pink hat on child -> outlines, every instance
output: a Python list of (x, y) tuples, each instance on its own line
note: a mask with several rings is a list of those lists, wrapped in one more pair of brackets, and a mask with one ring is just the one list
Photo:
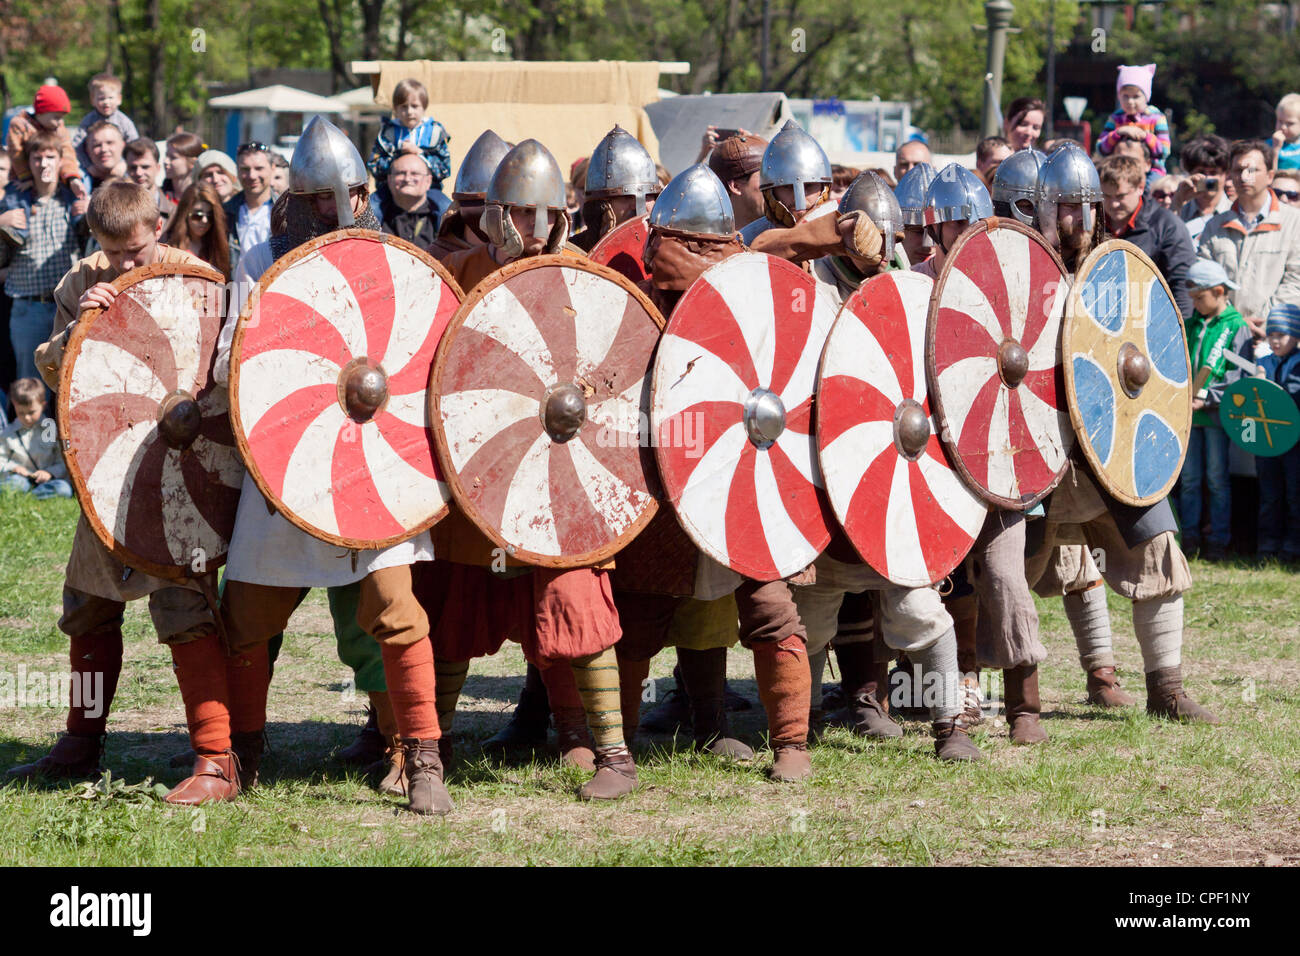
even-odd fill
[(1152, 80), (1157, 68), (1155, 63), (1144, 65), (1119, 65), (1116, 89), (1118, 93), (1123, 86), (1130, 85), (1138, 87), (1149, 102), (1151, 97)]

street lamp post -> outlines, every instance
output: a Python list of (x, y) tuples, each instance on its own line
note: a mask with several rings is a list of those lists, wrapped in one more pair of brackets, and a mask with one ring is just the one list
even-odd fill
[(1014, 11), (1013, 4), (1008, 0), (989, 0), (984, 4), (988, 33), (985, 92), (981, 136), (985, 137), (999, 134), (1002, 126), (1000, 99), (1007, 34)]

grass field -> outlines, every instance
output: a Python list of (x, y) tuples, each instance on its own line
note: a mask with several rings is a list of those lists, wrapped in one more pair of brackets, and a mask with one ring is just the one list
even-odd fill
[[(108, 766), (131, 787), (0, 790), (0, 865), (441, 864), (1021, 864), (1294, 865), (1300, 862), (1300, 783), (1294, 722), (1300, 723), (1300, 579), (1287, 568), (1194, 563), (1195, 589), (1187, 596), (1184, 671), (1190, 693), (1221, 716), (1222, 727), (1188, 727), (1090, 708), (1060, 602), (1039, 603), (1049, 657), (1042, 679), (1047, 745), (1013, 749), (1002, 721), (987, 721), (975, 737), (989, 759), (975, 766), (943, 766), (934, 759), (927, 723), (911, 722), (901, 743), (867, 744), (840, 730), (825, 733), (812, 753), (816, 774), (807, 784), (777, 787), (762, 775), (771, 754), (761, 751), (755, 766), (722, 765), (691, 754), (687, 737), (640, 739), (635, 749), (643, 788), (615, 805), (583, 805), (573, 797), (584, 776), (547, 760), (500, 765), (481, 758), (477, 744), (505, 722), (522, 683), (523, 660), (514, 644), (494, 659), (474, 662), (456, 724), (458, 764), (447, 781), (457, 809), (446, 819), (419, 819), (401, 810), (331, 758), (363, 722), (364, 697), (347, 693), (349, 672), (336, 659), (325, 594), (315, 591), (293, 620), (271, 689), (268, 757), (261, 787), (234, 802), (193, 811), (169, 808), (139, 785), (150, 777), (171, 785), (185, 773), (167, 768), (167, 758), (189, 745), (169, 656), (152, 635), (144, 601), (128, 609), (127, 658), (109, 727)], [(62, 575), (77, 511), (73, 501), (36, 502), (0, 495), (0, 674), (67, 669), (67, 642), (56, 629)], [(63, 724), (63, 710), (31, 705), (0, 710), (0, 767), (12, 766), (46, 750)], [(1126, 688), (1143, 698), (1141, 663), (1125, 602), (1110, 596), (1117, 658)], [(737, 649), (728, 663), (733, 688), (757, 702), (751, 662)], [(758, 706), (732, 717), (740, 736), (761, 745), (764, 722)], [(670, 653), (655, 660), (652, 677), (669, 677)]]

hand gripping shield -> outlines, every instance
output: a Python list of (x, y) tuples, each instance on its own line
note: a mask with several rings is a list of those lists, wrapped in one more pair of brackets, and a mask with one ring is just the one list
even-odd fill
[(761, 253), (740, 253), (707, 269), (680, 298), (657, 352), (654, 369), (651, 424), (661, 481), (684, 530), (707, 555), (751, 579), (767, 581), (788, 577), (812, 563), (829, 542), (833, 520), (824, 496), (813, 434), (813, 396), (818, 360), (836, 314), (834, 303), (808, 273), (787, 262)]
[(430, 414), (437, 430), (439, 455), (458, 506), (483, 533), (519, 562), (555, 568), (584, 567), (604, 561), (630, 542), (653, 516), (657, 507), (652, 458), (644, 439), (650, 363), (663, 323), (658, 311), (633, 284), (614, 271), (573, 256), (543, 255), (508, 264), (475, 287), (454, 317), (438, 355), (430, 390)]
[(449, 495), (435, 458), (427, 413), (426, 391), (437, 345), (463, 294), (447, 271), (428, 254), (399, 238), (363, 230), (340, 230), (312, 240), (286, 254), (264, 275), (241, 313), (232, 348), (230, 394), (236, 437), (248, 468), (268, 503), (304, 532), (339, 546), (359, 550), (380, 548), (401, 542), (430, 527), (446, 513)]
[(1067, 302), (1062, 337), (1064, 376), (1071, 419), (1082, 451), (1102, 487), (1119, 501), (1138, 506), (1153, 504), (1168, 494), (1179, 474), (1190, 437), (1192, 389), (1184, 327), (1173, 297), (1158, 269), (1140, 249), (1125, 240), (1108, 240), (1092, 251), (1079, 268)]
[(925, 325), (933, 282), (916, 272), (894, 271), (868, 278), (842, 305), (822, 356), (817, 393), (817, 447), (830, 505), (851, 543), (868, 564), (894, 584), (921, 588), (943, 579), (966, 557), (983, 525), (989, 506), (963, 483), (938, 438), (927, 393), (925, 373)]
[(968, 486), (993, 506), (1027, 511), (1053, 489), (1064, 472), (1073, 440), (1060, 365), (1060, 333), (1066, 295), (1064, 267), (1037, 232), (1010, 220), (980, 220), (960, 236), (947, 256), (931, 297), (927, 334), (927, 375), (939, 435)]
[(85, 516), (99, 539), (122, 563), (152, 575), (174, 579), (211, 572), (225, 562), (244, 471), (232, 435), (225, 389), (212, 382), (211, 371), (223, 314), (223, 276), (210, 268), (185, 264), (159, 264), (132, 270), (112, 283), (120, 291), (111, 308), (86, 312), (69, 338), (60, 382), (59, 409), (67, 467)]

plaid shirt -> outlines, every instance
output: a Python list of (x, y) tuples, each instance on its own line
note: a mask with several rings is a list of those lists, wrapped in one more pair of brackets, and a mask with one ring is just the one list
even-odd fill
[(27, 227), (23, 230), (2, 230), (0, 234), (7, 243), (14, 247), (4, 292), (9, 296), (31, 298), (51, 295), (54, 289), (79, 258), (80, 243), (71, 208), (75, 198), (67, 188), (62, 186), (47, 200), (37, 200), (29, 189), (7, 191), (0, 205), (0, 212), (22, 207), (27, 214)]

